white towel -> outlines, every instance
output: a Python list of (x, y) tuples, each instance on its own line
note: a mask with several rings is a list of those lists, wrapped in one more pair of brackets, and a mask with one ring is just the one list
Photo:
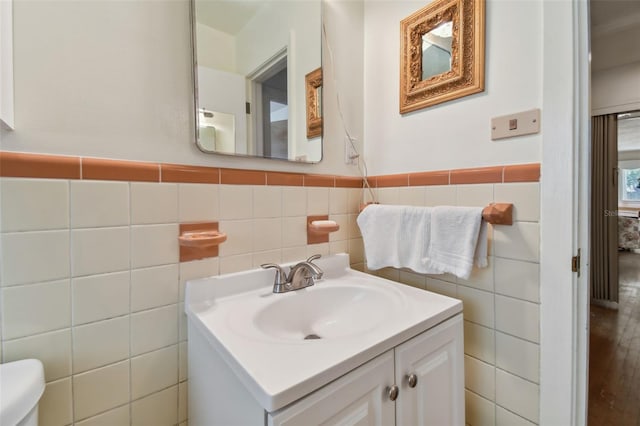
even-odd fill
[(432, 210), (431, 238), (425, 261), (428, 268), (436, 270), (441, 273), (450, 273), (464, 279), (468, 279), (475, 264), (480, 267), (487, 267), (487, 225), (482, 220), (482, 208), (438, 206)]
[(419, 273), (437, 273), (437, 271), (429, 267), (424, 260), (427, 256), (430, 238), (431, 216), (431, 208), (421, 207), (386, 205), (373, 204), (366, 207), (360, 214), (357, 219), (363, 238), (368, 269), (376, 270), (384, 267), (409, 268)]

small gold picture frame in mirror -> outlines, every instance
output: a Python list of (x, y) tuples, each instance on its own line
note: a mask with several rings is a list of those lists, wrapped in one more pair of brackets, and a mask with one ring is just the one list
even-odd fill
[(400, 95), (400, 114), (406, 113), (483, 91), (484, 87), (485, 0), (436, 0), (401, 21), (400, 29), (401, 43)]
[(307, 138), (314, 138), (322, 135), (323, 118), (322, 117), (322, 69), (319, 68), (305, 75), (306, 93)]

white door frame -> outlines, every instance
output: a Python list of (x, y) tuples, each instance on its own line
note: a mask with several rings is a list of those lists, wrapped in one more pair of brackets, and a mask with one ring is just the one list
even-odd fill
[[(571, 1), (543, 1), (543, 91), (542, 122), (543, 130), (541, 182), (540, 325), (541, 338), (540, 369), (540, 425), (582, 425), (586, 423), (587, 355), (588, 322), (589, 228), (589, 60), (588, 0)], [(571, 269), (571, 257), (577, 253), (579, 247), (582, 254), (580, 278)]]

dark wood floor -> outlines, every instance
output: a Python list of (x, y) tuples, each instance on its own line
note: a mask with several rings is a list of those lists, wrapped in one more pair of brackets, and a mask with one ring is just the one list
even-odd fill
[(591, 304), (590, 331), (589, 405), (588, 420), (589, 426), (623, 426), (627, 425), (640, 426), (640, 254), (621, 252), (619, 257), (620, 273), (620, 296), (619, 307), (617, 311)]

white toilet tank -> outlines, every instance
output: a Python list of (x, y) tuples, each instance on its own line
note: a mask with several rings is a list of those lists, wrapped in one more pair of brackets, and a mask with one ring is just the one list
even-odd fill
[(34, 358), (0, 364), (0, 426), (38, 426), (38, 403), (44, 391), (45, 385), (43, 364)]

